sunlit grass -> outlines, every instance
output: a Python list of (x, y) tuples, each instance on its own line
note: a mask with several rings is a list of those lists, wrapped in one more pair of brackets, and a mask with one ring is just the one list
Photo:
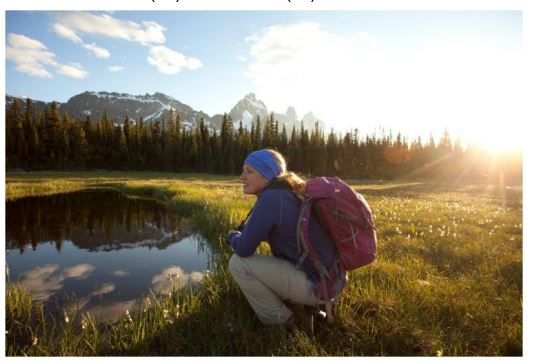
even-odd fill
[[(314, 335), (310, 335), (306, 314), (300, 307), (292, 306), (299, 319), (297, 329), (289, 333), (279, 328), (265, 328), (258, 321), (228, 272), (227, 265), (231, 252), (225, 240), (225, 233), (243, 219), (255, 200), (243, 195), (235, 177), (149, 173), (95, 173), (32, 173), (7, 176), (6, 197), (10, 198), (32, 195), (64, 192), (89, 187), (105, 186), (115, 188), (129, 194), (160, 200), (174, 211), (191, 213), (196, 227), (211, 243), (215, 252), (214, 265), (199, 286), (176, 290), (166, 297), (149, 296), (142, 300), (138, 309), (125, 315), (116, 323), (97, 324), (89, 315), (72, 310), (66, 313), (67, 320), (49, 320), (40, 305), (18, 286), (9, 285), (6, 294), (6, 355), (13, 355), (371, 355), (522, 355), (522, 213), (521, 190), (511, 189), (506, 192), (493, 186), (444, 185), (412, 182), (352, 183), (368, 199), (377, 220), (379, 244), (377, 262), (351, 273), (351, 280), (336, 308), (336, 320), (332, 327), (321, 326)], [(262, 250), (267, 253), (267, 246), (263, 244)]]

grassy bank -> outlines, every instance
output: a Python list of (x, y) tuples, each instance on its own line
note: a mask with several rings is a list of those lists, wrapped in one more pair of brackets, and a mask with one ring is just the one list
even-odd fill
[[(265, 328), (260, 324), (228, 272), (227, 265), (231, 252), (224, 239), (225, 232), (240, 222), (255, 200), (242, 195), (235, 178), (217, 176), (152, 173), (93, 173), (38, 173), (8, 174), (6, 178), (6, 198), (64, 192), (90, 187), (112, 187), (130, 194), (154, 198), (165, 203), (171, 210), (192, 212), (196, 227), (213, 245), (217, 255), (213, 272), (205, 277), (200, 286), (177, 290), (165, 298), (147, 297), (136, 312), (131, 312), (115, 324), (96, 325), (92, 318), (85, 316), (82, 325), (76, 316), (84, 315), (70, 310), (62, 322), (50, 323), (39, 304), (18, 286), (9, 286), (6, 293), (6, 355), (344, 355), (522, 355), (522, 215), (521, 190), (488, 186), (456, 186), (410, 182), (353, 184), (369, 201), (377, 220), (379, 244), (378, 259), (374, 264), (351, 273), (350, 282), (336, 308), (336, 322), (330, 326), (322, 326), (310, 336), (306, 314), (298, 307), (292, 307), (299, 319), (297, 329), (288, 334), (280, 328)], [(268, 252), (264, 244), (260, 250)]]

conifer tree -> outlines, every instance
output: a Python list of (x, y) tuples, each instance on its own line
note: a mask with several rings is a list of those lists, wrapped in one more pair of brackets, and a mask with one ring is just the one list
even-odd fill
[(262, 143), (261, 136), (261, 123), (259, 115), (257, 115), (255, 123), (255, 128), (253, 124), (252, 126), (253, 130), (252, 139), (252, 148), (253, 150), (257, 150), (261, 149), (261, 141)]
[(88, 156), (88, 143), (86, 139), (86, 134), (83, 127), (74, 123), (70, 125), (69, 132), (70, 145), (71, 155), (69, 162), (71, 169), (84, 169), (86, 166), (86, 160)]
[(60, 138), (62, 129), (61, 126), (61, 122), (56, 102), (52, 102), (50, 109), (45, 108), (45, 120), (43, 141), (46, 152), (46, 168), (59, 168), (59, 149), (60, 143), (58, 143)]
[(339, 169), (337, 158), (337, 145), (336, 136), (332, 127), (330, 134), (329, 132), (328, 139), (326, 145), (326, 161), (327, 159), (326, 168), (326, 173), (330, 176), (338, 175)]
[(6, 152), (9, 157), (7, 161), (7, 166), (10, 167), (21, 166), (27, 155), (27, 150), (21, 108), (17, 99), (15, 99), (6, 114), (7, 122), (6, 130), (7, 148)]
[(231, 121), (226, 113), (224, 115), (222, 121), (221, 127), (220, 140), (220, 156), (219, 173), (228, 173), (234, 169), (232, 161), (232, 139), (233, 135), (231, 129)]

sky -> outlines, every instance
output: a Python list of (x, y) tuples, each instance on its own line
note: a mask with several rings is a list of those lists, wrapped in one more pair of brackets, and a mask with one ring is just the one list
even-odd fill
[(7, 11), (5, 39), (6, 55), (6, 94), (40, 100), (66, 102), (70, 97), (85, 91), (102, 91), (138, 94), (161, 92), (210, 115), (227, 112), (247, 94), (253, 92), (271, 111), (285, 112), (288, 106), (294, 106), (299, 118), (311, 110), (329, 128), (344, 132), (356, 128), (363, 134), (376, 132), (381, 128), (413, 138), (434, 135), (437, 139), (446, 128), (453, 137), (461, 137), (463, 143), (479, 143), (492, 148), (508, 148), (520, 145), (519, 137), (523, 122), (522, 67), (522, 11), (90, 11)]

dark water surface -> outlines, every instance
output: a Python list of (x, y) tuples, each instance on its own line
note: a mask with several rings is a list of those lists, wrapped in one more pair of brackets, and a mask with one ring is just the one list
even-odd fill
[(182, 286), (199, 283), (210, 264), (210, 251), (208, 242), (192, 231), (188, 218), (177, 215), (167, 210), (160, 204), (151, 200), (128, 197), (116, 191), (106, 190), (89, 190), (42, 197), (28, 197), (6, 202), (6, 263), (9, 269), (9, 280), (20, 283), (37, 299), (42, 300), (51, 312), (58, 312), (65, 303), (65, 294), (74, 295), (81, 312), (90, 312), (98, 321), (118, 319), (127, 310), (132, 312), (137, 308), (140, 298), (151, 290), (161, 294), (167, 294), (173, 285)]

